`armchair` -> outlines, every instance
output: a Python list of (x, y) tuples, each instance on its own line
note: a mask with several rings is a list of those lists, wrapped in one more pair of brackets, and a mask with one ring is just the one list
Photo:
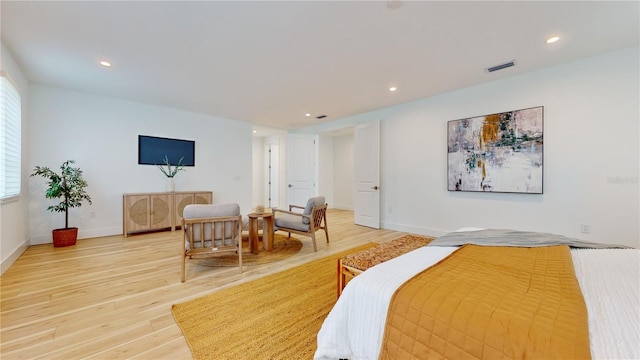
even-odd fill
[(183, 241), (182, 259), (181, 282), (185, 282), (185, 263), (187, 258), (208, 258), (237, 253), (240, 272), (243, 272), (242, 259), (242, 242), (241, 238), (242, 218), (239, 205), (235, 204), (220, 204), (208, 205), (196, 204), (188, 205), (184, 208), (182, 221)]
[[(327, 205), (323, 196), (311, 197), (307, 202), (306, 206), (290, 205), (288, 211), (277, 209), (273, 209), (274, 221), (274, 231), (283, 231), (288, 232), (290, 237), (292, 233), (311, 237), (313, 242), (314, 251), (317, 251), (316, 238), (315, 233), (319, 230), (324, 230), (327, 243), (329, 243), (329, 237), (326, 216)], [(303, 209), (302, 213), (292, 211), (295, 209)]]

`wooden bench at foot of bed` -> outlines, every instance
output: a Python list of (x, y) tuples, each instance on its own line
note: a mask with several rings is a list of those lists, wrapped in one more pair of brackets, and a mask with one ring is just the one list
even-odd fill
[(406, 235), (397, 239), (382, 243), (375, 247), (348, 255), (342, 258), (338, 259), (337, 284), (337, 296), (340, 296), (347, 282), (347, 278), (351, 279), (371, 267), (399, 256), (426, 245), (431, 242), (434, 238), (414, 235)]

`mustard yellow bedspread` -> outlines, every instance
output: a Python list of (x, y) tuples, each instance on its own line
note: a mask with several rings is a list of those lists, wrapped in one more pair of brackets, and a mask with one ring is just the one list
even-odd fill
[(589, 339), (586, 306), (574, 270), (568, 245), (531, 248), (465, 245), (436, 265), (417, 275), (398, 289), (391, 301), (380, 355), (380, 359), (498, 359), (590, 359)]

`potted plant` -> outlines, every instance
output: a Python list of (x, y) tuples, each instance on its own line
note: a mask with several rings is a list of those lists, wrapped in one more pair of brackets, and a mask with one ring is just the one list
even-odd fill
[(156, 165), (161, 171), (169, 180), (169, 191), (174, 193), (175, 187), (174, 176), (180, 171), (185, 171), (184, 166), (182, 163), (184, 157), (181, 157), (176, 165), (172, 166), (169, 161), (168, 156), (164, 156), (164, 165)]
[(54, 247), (70, 246), (76, 244), (78, 227), (69, 227), (68, 222), (68, 214), (69, 208), (80, 207), (85, 200), (92, 205), (92, 200), (85, 190), (88, 185), (82, 176), (82, 172), (79, 168), (71, 167), (76, 162), (73, 160), (67, 160), (61, 166), (59, 175), (47, 167), (35, 166), (34, 173), (30, 176), (40, 176), (49, 179), (48, 186), (44, 196), (49, 199), (54, 199), (63, 198), (59, 204), (50, 206), (46, 209), (53, 212), (65, 212), (65, 228), (57, 229), (52, 230), (53, 242)]

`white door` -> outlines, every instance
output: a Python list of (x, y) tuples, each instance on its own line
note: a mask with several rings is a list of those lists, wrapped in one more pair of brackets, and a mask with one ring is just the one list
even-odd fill
[(289, 204), (304, 206), (309, 198), (316, 195), (316, 165), (315, 161), (316, 155), (316, 135), (304, 134), (289, 134), (287, 137), (287, 146), (286, 150), (287, 158), (287, 162), (286, 166), (287, 172), (287, 195)]
[(379, 176), (379, 141), (380, 125), (379, 121), (359, 125), (355, 127), (354, 136), (354, 179), (355, 183), (354, 206), (354, 220), (355, 224), (380, 229), (380, 199)]

